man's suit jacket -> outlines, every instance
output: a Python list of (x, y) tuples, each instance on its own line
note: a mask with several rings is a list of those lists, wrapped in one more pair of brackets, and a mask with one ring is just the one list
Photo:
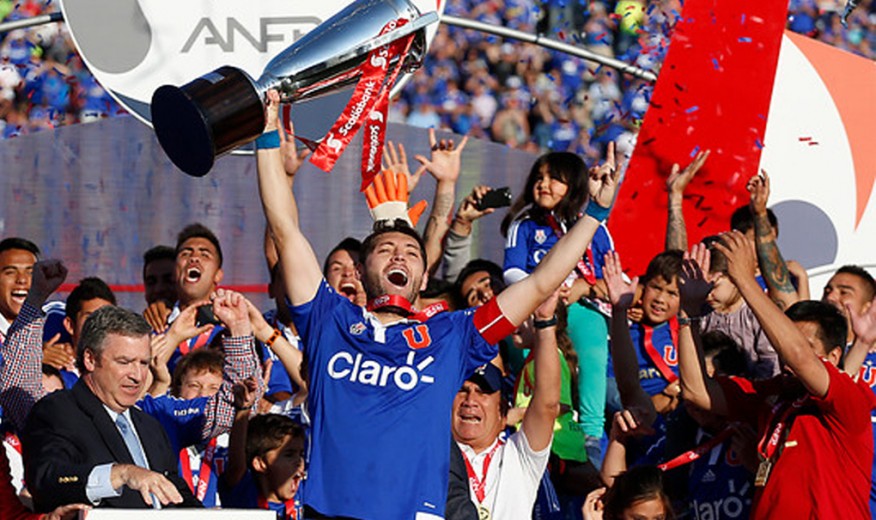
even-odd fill
[[(25, 475), (37, 511), (48, 512), (60, 505), (75, 503), (89, 503), (85, 490), (89, 475), (95, 466), (108, 463), (135, 464), (121, 435), (100, 400), (93, 393), (82, 379), (70, 391), (59, 391), (45, 397), (36, 403), (30, 413), (22, 438), (25, 463)], [(130, 414), (152, 471), (163, 473), (174, 483), (184, 500), (181, 506), (194, 507), (201, 506), (177, 471), (178, 455), (173, 452), (166, 434), (159, 422), (136, 408), (130, 408)], [(145, 508), (152, 506), (145, 503), (139, 492), (124, 486), (120, 497), (102, 499), (98, 507)]]

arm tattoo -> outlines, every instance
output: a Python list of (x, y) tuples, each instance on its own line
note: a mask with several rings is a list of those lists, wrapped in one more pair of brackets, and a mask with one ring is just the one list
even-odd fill
[(439, 224), (446, 223), (453, 207), (453, 194), (436, 194), (433, 204), (433, 208), (430, 214), (424, 234), (424, 240), (427, 240), (435, 234)]
[(668, 210), (668, 216), (665, 243), (665, 250), (678, 250), (687, 251), (687, 236), (685, 223), (681, 204), (677, 205), (670, 203)]
[(775, 237), (766, 215), (755, 215), (756, 248), (758, 261), (763, 276), (771, 292), (775, 293), (774, 301), (782, 308), (786, 306), (783, 296), (788, 295), (796, 296), (796, 291), (792, 284), (790, 274), (776, 243)]

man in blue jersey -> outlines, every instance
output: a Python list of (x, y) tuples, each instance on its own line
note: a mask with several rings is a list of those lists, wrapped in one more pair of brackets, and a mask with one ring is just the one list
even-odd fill
[(618, 177), (611, 145), (607, 163), (592, 170), (590, 187), (594, 200), (585, 216), (555, 246), (529, 278), (511, 286), (479, 309), (439, 313), (427, 319), (416, 312), (418, 292), (426, 286), (426, 261), (422, 239), (411, 227), (392, 221), (365, 239), (362, 250), (362, 279), (368, 300), (367, 308), (358, 307), (329, 287), (324, 279), (318, 261), (295, 216), (295, 200), (287, 184), (279, 146), (286, 133), (277, 130), (278, 93), (268, 92), (267, 130), (256, 142), (260, 195), (269, 226), (276, 243), (293, 318), (303, 340), (310, 377), (309, 410), (312, 418), (311, 445), (303, 499), (310, 518), (407, 519), (443, 519), (449, 467), (450, 416), (452, 401), (469, 374), (496, 355), (495, 343), (528, 317), (557, 288), (576, 265), (601, 222), (605, 220), (616, 191)]

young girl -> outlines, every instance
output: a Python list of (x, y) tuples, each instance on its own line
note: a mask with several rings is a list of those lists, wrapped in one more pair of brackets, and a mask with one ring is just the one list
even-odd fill
[(606, 491), (604, 487), (589, 493), (582, 510), (584, 520), (671, 520), (675, 518), (669, 499), (663, 488), (663, 472), (653, 466), (637, 466), (616, 477), (613, 486)]
[(731, 337), (740, 347), (745, 356), (747, 365), (746, 375), (755, 379), (767, 379), (779, 373), (778, 357), (756, 318), (727, 274), (727, 259), (710, 245), (716, 240), (708, 238), (703, 243), (695, 246), (690, 255), (695, 255), (697, 250), (708, 247), (710, 254), (709, 279), (714, 286), (706, 299), (711, 311), (703, 317), (700, 324), (700, 332), (721, 331)]
[[(532, 166), (523, 190), (511, 207), (502, 223), (501, 230), (507, 240), (503, 267), (505, 282), (509, 284), (526, 277), (577, 219), (582, 208), (588, 200), (588, 173), (584, 161), (575, 154), (566, 152), (553, 152), (540, 156)], [(566, 301), (570, 303), (568, 332), (579, 361), (580, 370), (577, 387), (579, 420), (588, 440), (588, 454), (598, 468), (600, 456), (599, 444), (604, 430), (604, 406), (605, 400), (608, 326), (604, 311), (606, 294), (602, 280), (602, 258), (614, 247), (604, 224), (597, 231), (586, 253), (567, 282)]]

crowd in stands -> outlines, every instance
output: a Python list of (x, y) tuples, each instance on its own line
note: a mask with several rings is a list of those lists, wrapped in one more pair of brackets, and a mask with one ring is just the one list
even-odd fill
[[(533, 151), (571, 151), (595, 160), (603, 146), (626, 132), (634, 132), (648, 106), (651, 86), (645, 81), (619, 75), (610, 69), (555, 51), (458, 28), (442, 25), (423, 66), (392, 106), (392, 119), (419, 126), (443, 128)], [(0, 34), (0, 128), (4, 139), (62, 125), (80, 123), (125, 113), (123, 109), (104, 91), (84, 65), (62, 22)], [(615, 58), (658, 73), (683, 4), (677, 0), (568, 1), (492, 0), (485, 2), (449, 0), (445, 13), (531, 33), (541, 32), (557, 40), (577, 44), (599, 54)], [(861, 0), (846, 29), (839, 23), (844, 4), (841, 0), (790, 0), (787, 28), (871, 59), (876, 59), (876, 1)], [(0, 21), (16, 20), (59, 10), (58, 2), (30, 0), (1, 0)]]

